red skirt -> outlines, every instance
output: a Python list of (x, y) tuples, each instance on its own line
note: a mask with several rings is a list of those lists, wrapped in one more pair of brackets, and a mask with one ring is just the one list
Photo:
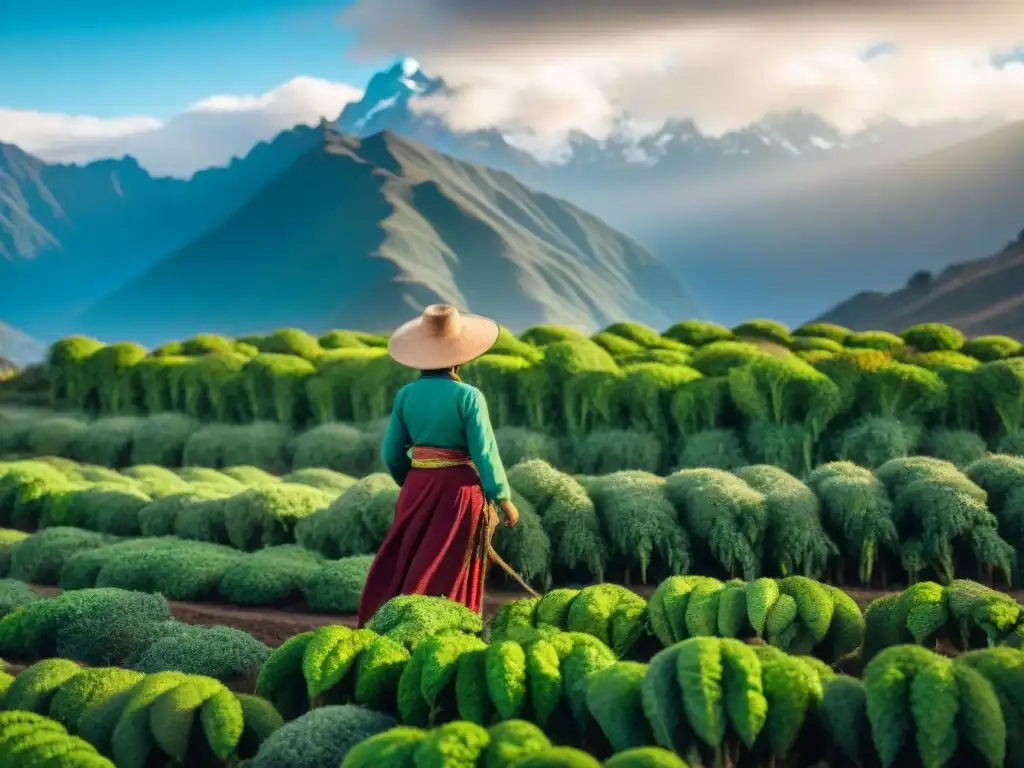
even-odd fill
[[(411, 469), (400, 491), (394, 521), (371, 566), (361, 599), (357, 626), (362, 627), (383, 604), (397, 595), (419, 595), (442, 596), (464, 604), (471, 610), (479, 613), (482, 607), (487, 554), (486, 527), (482, 525), (489, 511), (477, 472), (470, 463), (460, 465)], [(414, 454), (429, 455), (414, 448)]]

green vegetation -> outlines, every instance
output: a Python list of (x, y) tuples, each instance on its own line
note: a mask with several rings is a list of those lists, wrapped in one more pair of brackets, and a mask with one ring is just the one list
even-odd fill
[[(32, 666), (0, 683), (0, 764), (272, 766), (684, 766), (1022, 766), (1024, 759), (1017, 676), (1024, 667), (1024, 605), (992, 587), (1018, 583), (1024, 543), (1024, 366), (1019, 343), (998, 336), (969, 340), (947, 325), (923, 324), (898, 335), (814, 324), (794, 329), (758, 319), (732, 329), (692, 321), (664, 332), (620, 322), (591, 337), (551, 325), (502, 336), (495, 352), (467, 366), (464, 375), (487, 393), (522, 521), (495, 536), (496, 549), (543, 594), (506, 603), (490, 621), (440, 597), (399, 597), (386, 604), (363, 630), (330, 625), (297, 635), (274, 650), (236, 628), (191, 626), (172, 619), (168, 599), (355, 612), (370, 563), (390, 524), (399, 488), (380, 468), (379, 443), (392, 396), (411, 376), (386, 358), (384, 338), (337, 330), (316, 338), (295, 329), (239, 340), (205, 334), (155, 351), (72, 338), (53, 345), (42, 377), (57, 416), (0, 415), (0, 509), (0, 593), (0, 655)], [(907, 585), (864, 605), (847, 586)], [(60, 586), (60, 597), (43, 598), (25, 584)], [(643, 597), (627, 585), (651, 584)]]
[[(1024, 657), (1018, 646), (1021, 605), (972, 581), (945, 587), (927, 582), (871, 604), (866, 623), (855, 603), (837, 590), (803, 579), (718, 585), (718, 592), (704, 592), (699, 578), (666, 580), (649, 603), (623, 589), (600, 584), (579, 591), (559, 590), (506, 606), (491, 623), (486, 642), (474, 626), (454, 617), (411, 643), (396, 641), (410, 634), (403, 621), (419, 600), (425, 604), (421, 617), (436, 611), (431, 598), (399, 598), (383, 607), (371, 627), (359, 631), (333, 625), (292, 638), (266, 661), (256, 688), (306, 735), (309, 750), (323, 749), (311, 726), (336, 717), (353, 722), (353, 706), (366, 707), (398, 721), (386, 731), (376, 719), (357, 747), (346, 738), (343, 767), (360, 768), (387, 758), (389, 766), (441, 765), (443, 755), (459, 755), (460, 765), (717, 765), (729, 755), (733, 765), (769, 766), (784, 760), (793, 765), (1017, 765), (1021, 756), (1013, 692)], [(953, 661), (934, 650), (953, 639), (963, 655)], [(955, 713), (936, 733), (930, 711)], [(615, 651), (614, 637), (634, 640)], [(872, 651), (861, 651), (866, 628)], [(794, 646), (787, 652), (774, 643), (784, 639)], [(928, 691), (927, 708), (913, 702)]]
[(224, 626), (207, 627), (185, 624), (172, 619), (168, 602), (162, 595), (111, 588), (82, 589), (65, 592), (54, 598), (21, 595), (13, 586), (18, 582), (0, 581), (0, 593), (6, 608), (0, 620), (0, 654), (23, 662), (61, 657), (102, 669), (109, 665), (119, 665), (140, 673), (174, 671), (207, 676), (226, 681), (235, 681), (253, 675), (270, 655), (271, 649), (245, 632)]
[[(145, 765), (290, 766), (450, 765), (489, 766), (635, 766), (770, 765), (1019, 765), (1024, 753), (1015, 704), (1024, 664), (1022, 606), (976, 582), (922, 583), (872, 602), (865, 614), (841, 590), (801, 577), (720, 583), (705, 577), (672, 577), (661, 584), (649, 602), (622, 587), (602, 584), (507, 604), (486, 627), (477, 615), (443, 598), (399, 597), (384, 605), (364, 630), (328, 625), (293, 637), (259, 660), (254, 694), (233, 692), (222, 680), (194, 670), (201, 646), (167, 657), (161, 669), (142, 669), (137, 661), (110, 661), (120, 666), (82, 667), (57, 648), (15, 676), (0, 673), (0, 755), (35, 758), (72, 755), (64, 765), (137, 765), (138, 754), (148, 755)], [(39, 602), (0, 619), (0, 652), (22, 658), (25, 648), (6, 645), (8, 639), (34, 631), (39, 639), (67, 633), (79, 613), (66, 604), (86, 599), (81, 592)], [(155, 613), (136, 622), (152, 629), (152, 649), (174, 634)], [(128, 606), (133, 594), (109, 590), (110, 598)], [(177, 636), (213, 630), (187, 626)]]
[(29, 711), (13, 709), (0, 713), (0, 733), (4, 734), (0, 742), (0, 759), (4, 759), (9, 765), (42, 765), (46, 761), (70, 768), (114, 768), (114, 763), (100, 755), (92, 744), (69, 733), (59, 722)]
[(0, 714), (0, 756), (11, 766), (54, 765), (88, 768), (145, 765), (190, 765), (227, 766), (255, 756), (261, 744), (284, 723), (281, 718), (266, 701), (250, 695), (234, 693), (213, 678), (173, 672), (142, 675), (115, 668), (86, 669), (64, 659), (47, 659), (27, 668), (9, 685)]
[[(697, 574), (718, 579), (804, 576), (842, 585), (893, 585), (973, 576), (991, 584), (1017, 584), (1024, 540), (1024, 458), (990, 453), (962, 467), (934, 457), (916, 456), (890, 460), (873, 471), (849, 462), (824, 463), (801, 479), (769, 463), (724, 469), (684, 469), (663, 478), (638, 470), (572, 476), (537, 458), (521, 462), (507, 471), (522, 518), (517, 528), (496, 531), (495, 550), (536, 588), (605, 581), (655, 583), (671, 575)], [(67, 588), (110, 587), (155, 591), (177, 600), (225, 599), (244, 605), (286, 605), (304, 601), (318, 610), (353, 611), (372, 556), (388, 532), (399, 490), (388, 474), (376, 472), (359, 480), (327, 470), (301, 470), (279, 479), (253, 467), (165, 469), (146, 465), (118, 471), (62, 460), (40, 459), (0, 463), (0, 547), (0, 574), (33, 583)]]
[[(390, 766), (440, 765), (444, 755), (459, 754), (461, 766), (599, 766), (603, 766), (776, 765), (782, 761), (794, 765), (1014, 765), (1017, 736), (1011, 729), (1017, 713), (1010, 701), (1010, 682), (999, 675), (1015, 674), (1021, 659), (1019, 651), (977, 651), (954, 661), (911, 645), (889, 649), (869, 664), (860, 680), (767, 647), (752, 647), (729, 639), (697, 638), (674, 645), (647, 663), (607, 662), (589, 670), (577, 689), (580, 702), (576, 739), (568, 735), (573, 728), (529, 723), (536, 707), (547, 705), (539, 689), (521, 716), (489, 727), (475, 719), (450, 720), (429, 730), (405, 724), (371, 736), (348, 753), (342, 768), (369, 767), (386, 755)], [(563, 664), (544, 668), (553, 684), (560, 685), (572, 657), (552, 656)], [(551, 645), (553, 640), (540, 639), (534, 645)]]
[(238, 605), (286, 606), (306, 604), (310, 610), (339, 613), (354, 613), (372, 560), (367, 556), (328, 560), (314, 551), (290, 545), (276, 546), (250, 554), (206, 542), (166, 538), (116, 539), (73, 528), (49, 528), (26, 538), (20, 548), (11, 548), (10, 580), (0, 580), (0, 616), (21, 602), (25, 593), (13, 586), (22, 582), (60, 587), (66, 590), (115, 588), (157, 593), (174, 600), (195, 601), (222, 600)]
[[(954, 328), (933, 322), (911, 327), (899, 335), (878, 331), (855, 332), (820, 322), (792, 330), (772, 320), (751, 320), (732, 329), (686, 320), (661, 333), (634, 323), (616, 323), (591, 337), (557, 325), (532, 327), (517, 338), (504, 330), (494, 351), (465, 367), (464, 378), (483, 390), (514, 458), (545, 458), (572, 472), (592, 473), (632, 469), (664, 474), (674, 469), (765, 462), (799, 475), (826, 461), (847, 460), (874, 468), (891, 459), (922, 453), (964, 464), (990, 450), (1013, 454), (1024, 441), (1024, 366), (1020, 343), (998, 335), (968, 340)], [(105, 419), (86, 424), (77, 416), (5, 424), (0, 455), (59, 455), (115, 468), (140, 463), (221, 467), (247, 463), (281, 474), (291, 467), (327, 467), (362, 476), (377, 468), (377, 422), (389, 415), (393, 394), (415, 374), (390, 361), (382, 338), (351, 331), (331, 331), (317, 339), (294, 328), (240, 341), (205, 335), (147, 352), (132, 344), (105, 345), (77, 336), (55, 343), (38, 378), (53, 408)]]
[(857, 659), (866, 661), (889, 646), (912, 643), (935, 650), (941, 648), (961, 651), (998, 646), (1024, 648), (1024, 608), (1011, 597), (973, 581), (957, 580), (946, 586), (924, 581), (874, 600), (863, 615), (854, 599), (837, 587), (797, 576), (780, 579), (763, 578), (748, 582), (733, 580), (724, 583), (706, 576), (675, 576), (663, 581), (648, 600), (619, 585), (603, 584), (576, 589), (555, 589), (538, 598), (525, 598), (502, 605), (490, 626), (490, 641), (520, 637), (524, 631), (584, 633), (603, 641), (620, 659), (645, 660), (660, 649), (693, 637), (720, 637), (763, 642), (791, 654), (815, 657), (831, 665), (846, 665)]

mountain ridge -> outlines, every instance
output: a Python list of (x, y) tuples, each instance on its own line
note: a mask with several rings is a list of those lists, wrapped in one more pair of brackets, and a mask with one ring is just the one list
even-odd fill
[[(326, 148), (310, 150), (220, 225), (159, 263), (81, 316), (82, 332), (109, 338), (130, 324), (135, 339), (150, 345), (202, 331), (244, 335), (283, 326), (300, 326), (315, 332), (341, 327), (387, 332), (429, 303), (443, 302), (487, 314), (513, 329), (550, 321), (591, 330), (616, 320), (631, 319), (661, 327), (692, 303), (674, 277), (642, 246), (575, 205), (527, 188), (507, 173), (463, 162), (383, 131), (365, 139), (333, 136)], [(235, 254), (245, 254), (245, 262), (235, 263)]]
[(98, 161), (84, 165), (49, 164), (9, 144), (0, 144), (0, 303), (6, 319), (32, 335), (51, 338), (67, 330), (75, 315), (168, 253), (183, 246), (222, 219), (320, 139), (316, 129), (300, 127), (253, 147), (247, 155), (224, 167), (202, 170), (187, 181), (166, 177), (153, 177), (131, 157)]
[(968, 336), (998, 334), (1024, 340), (1024, 230), (1015, 239), (991, 256), (948, 266), (934, 278), (929, 272), (916, 272), (902, 288), (892, 292), (862, 291), (815, 318), (814, 322), (831, 322), (856, 330), (880, 329), (898, 333), (908, 327), (922, 322), (943, 322), (958, 328)]

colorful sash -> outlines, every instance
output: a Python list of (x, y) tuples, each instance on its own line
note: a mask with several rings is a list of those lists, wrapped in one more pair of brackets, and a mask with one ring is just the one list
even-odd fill
[(413, 446), (411, 456), (411, 465), (413, 469), (438, 469), (462, 466), (475, 466), (469, 454), (459, 449), (438, 448), (425, 446)]

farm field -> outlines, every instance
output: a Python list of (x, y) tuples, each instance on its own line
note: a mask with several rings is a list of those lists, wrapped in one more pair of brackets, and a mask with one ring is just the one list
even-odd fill
[(45, 364), (0, 387), (0, 650), (10, 677), (0, 678), (1, 715), (0, 764), (74, 754), (85, 765), (364, 766), (388, 756), (395, 766), (458, 765), (758, 767), (1024, 765), (1016, 676), (1024, 661), (1019, 562), (1024, 550), (1024, 368), (1017, 341), (999, 338), (969, 340), (947, 326), (920, 326), (899, 335), (753, 321), (733, 329), (686, 321), (663, 333), (621, 323), (589, 338), (555, 326), (502, 335), (498, 349), (465, 368), (462, 377), (485, 390), (521, 518), (517, 528), (497, 530), (494, 547), (543, 597), (527, 599), (492, 568), (483, 619), (430, 597), (396, 600), (358, 632), (353, 618), (370, 563), (390, 524), (398, 489), (380, 465), (379, 444), (392, 397), (409, 375), (389, 362), (382, 337), (339, 331), (315, 338), (294, 329), (238, 340), (204, 336), (151, 351), (73, 337), (54, 345)]
[[(974, 581), (924, 582), (874, 602), (864, 613), (844, 591), (803, 577), (722, 582), (705, 577), (675, 576), (660, 583), (647, 600), (626, 588), (608, 584), (546, 592), (545, 596), (507, 602), (488, 623), (458, 605), (439, 598), (399, 598), (384, 606), (363, 631), (330, 623), (295, 635), (274, 650), (236, 629), (193, 627), (175, 620), (163, 597), (113, 589), (85, 589), (50, 598), (7, 590), (8, 613), (0, 619), (0, 654), (16, 662), (0, 680), (0, 751), (20, 766), (57, 754), (74, 754), (72, 765), (136, 765), (141, 750), (147, 765), (252, 765), (256, 766), (365, 765), (388, 755), (397, 764), (415, 766), (458, 750), (467, 765), (615, 766), (1016, 765), (1021, 756), (1015, 699), (1024, 652), (1021, 604)], [(925, 717), (915, 701), (927, 691), (931, 714)]]

